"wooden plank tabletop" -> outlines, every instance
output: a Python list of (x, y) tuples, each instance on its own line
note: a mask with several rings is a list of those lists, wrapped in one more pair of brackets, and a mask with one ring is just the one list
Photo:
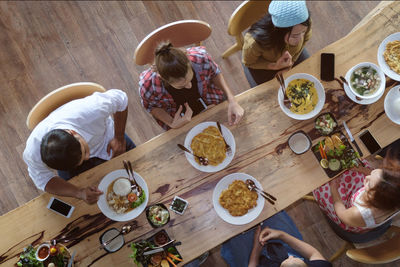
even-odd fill
[[(151, 193), (149, 204), (161, 202), (168, 205), (174, 196), (178, 195), (189, 201), (189, 207), (183, 216), (172, 213), (170, 223), (162, 228), (173, 238), (183, 242), (178, 249), (186, 262), (285, 208), (306, 194), (329, 180), (310, 151), (300, 156), (293, 154), (287, 146), (287, 138), (294, 132), (301, 129), (308, 133), (314, 141), (318, 136), (313, 128), (314, 120), (296, 121), (286, 116), (281, 110), (277, 101), (277, 81), (271, 81), (247, 91), (236, 97), (245, 110), (245, 116), (239, 126), (229, 127), (236, 140), (236, 154), (230, 165), (225, 169), (216, 173), (203, 173), (193, 168), (175, 144), (183, 142), (188, 131), (202, 121), (226, 121), (227, 103), (221, 104), (195, 117), (191, 123), (179, 129), (167, 131), (133, 150), (86, 172), (71, 180), (75, 184), (82, 186), (99, 183), (103, 176), (114, 170), (122, 168), (122, 160), (127, 159), (133, 162), (134, 169), (145, 179)], [(105, 217), (95, 205), (90, 205), (72, 198), (61, 198), (76, 207), (72, 217), (68, 219), (53, 213), (45, 208), (51, 196), (45, 193), (24, 205), (2, 216), (0, 220), (0, 228), (2, 239), (0, 246), (0, 263), (10, 267), (15, 263), (22, 248), (31, 243), (35, 244), (65, 235), (73, 240), (66, 244), (72, 251), (76, 251), (75, 266), (130, 266), (134, 263), (128, 256), (132, 253), (126, 244), (119, 252), (108, 254), (99, 248), (99, 236), (106, 230), (112, 227), (121, 227), (124, 223), (114, 222)], [(256, 178), (266, 190), (279, 198), (274, 208), (266, 202), (261, 215), (251, 223), (241, 226), (230, 225), (218, 217), (213, 208), (212, 201), (213, 190), (218, 181), (226, 174), (241, 172), (249, 174)], [(323, 82), (326, 93), (326, 103), (322, 112), (331, 111), (339, 122), (346, 121), (364, 153), (369, 154), (358, 138), (358, 133), (367, 128), (383, 147), (400, 137), (400, 127), (389, 120), (384, 112), (383, 106), (384, 98), (389, 89), (399, 83), (389, 80), (383, 97), (377, 102), (371, 105), (359, 105), (351, 101), (344, 93), (337, 82)], [(336, 76), (343, 75), (354, 65), (363, 61), (377, 62), (376, 55), (379, 44), (386, 36), (397, 31), (400, 24), (400, 3), (393, 2), (378, 13), (362, 26), (344, 38), (319, 51), (336, 53)], [(129, 223), (135, 225), (135, 230), (125, 236), (126, 243), (151, 236), (154, 232), (143, 214)], [(302, 72), (312, 74), (319, 79), (320, 53), (316, 53), (312, 57), (289, 72), (285, 77), (294, 73)], [(224, 74), (229, 79), (229, 73)]]

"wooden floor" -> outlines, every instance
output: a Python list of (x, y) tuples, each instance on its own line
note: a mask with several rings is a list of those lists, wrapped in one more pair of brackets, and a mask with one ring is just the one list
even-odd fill
[[(127, 132), (138, 145), (163, 132), (142, 108), (138, 95), (138, 75), (145, 67), (136, 66), (132, 59), (134, 50), (140, 41), (150, 32), (160, 26), (173, 21), (184, 19), (199, 19), (208, 22), (213, 28), (212, 35), (204, 44), (222, 69), (228, 83), (235, 94), (245, 91), (249, 86), (244, 76), (240, 61), (240, 52), (233, 55), (227, 60), (222, 60), (221, 55), (235, 40), (226, 33), (227, 25), (230, 15), (241, 2), (237, 1), (152, 1), (106, 2), (84, 1), (80, 2), (46, 1), (38, 2), (20, 1), (10, 2), (0, 1), (0, 40), (1, 44), (0, 57), (0, 85), (1, 90), (0, 103), (0, 186), (0, 214), (3, 214), (27, 202), (40, 194), (29, 177), (22, 156), (29, 130), (25, 126), (26, 117), (29, 111), (40, 98), (54, 89), (73, 82), (90, 81), (98, 83), (107, 88), (119, 88), (125, 90), (129, 97), (129, 114)], [(344, 36), (372, 9), (380, 2), (372, 1), (325, 1), (309, 1), (308, 5), (313, 21), (313, 37), (307, 46), (308, 52), (313, 53)], [(320, 214), (318, 209), (300, 201), (289, 209), (290, 214), (295, 218), (300, 229), (308, 241), (319, 248), (328, 256), (332, 253), (331, 245), (340, 246), (340, 241), (320, 219)], [(204, 266), (224, 266), (217, 252), (213, 254)], [(352, 262), (343, 256), (337, 266), (357, 266)], [(340, 74), (347, 70), (335, 70)]]

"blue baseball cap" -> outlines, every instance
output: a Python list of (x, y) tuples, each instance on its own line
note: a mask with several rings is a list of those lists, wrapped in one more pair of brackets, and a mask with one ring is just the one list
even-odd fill
[(298, 24), (302, 23), (308, 19), (309, 13), (305, 1), (271, 1), (268, 11), (272, 18), (272, 21), (275, 26), (279, 28), (285, 28), (294, 26)]

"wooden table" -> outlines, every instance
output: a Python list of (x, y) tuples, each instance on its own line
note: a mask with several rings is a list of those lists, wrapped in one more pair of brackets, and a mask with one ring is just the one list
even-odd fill
[[(190, 204), (183, 217), (172, 213), (170, 223), (163, 227), (172, 238), (182, 241), (182, 245), (178, 248), (186, 262), (285, 208), (311, 191), (329, 180), (312, 153), (308, 152), (299, 156), (294, 155), (287, 146), (287, 138), (294, 132), (301, 129), (308, 133), (315, 142), (317, 135), (313, 128), (314, 120), (298, 121), (289, 118), (280, 109), (277, 100), (277, 81), (271, 81), (247, 91), (236, 97), (247, 113), (239, 126), (229, 128), (235, 137), (237, 148), (233, 161), (227, 168), (217, 173), (203, 173), (193, 168), (186, 160), (185, 155), (177, 148), (176, 143), (183, 143), (187, 132), (198, 123), (205, 121), (226, 121), (227, 102), (195, 117), (191, 123), (179, 129), (166, 132), (131, 151), (86, 172), (71, 180), (74, 184), (81, 186), (92, 184), (98, 184), (102, 177), (113, 170), (122, 168), (122, 159), (128, 159), (132, 161), (135, 170), (145, 178), (151, 194), (149, 204), (161, 202), (169, 205), (174, 196), (178, 195), (188, 200)], [(108, 254), (99, 248), (99, 236), (107, 229), (114, 227), (120, 228), (124, 223), (112, 222), (102, 214), (96, 205), (88, 205), (73, 198), (61, 198), (76, 207), (72, 218), (66, 219), (47, 210), (46, 206), (51, 196), (47, 194), (43, 194), (26, 204), (2, 216), (0, 222), (1, 235), (0, 250), (0, 263), (10, 267), (15, 263), (22, 248), (31, 243), (37, 244), (64, 235), (78, 239), (66, 244), (70, 249), (77, 252), (75, 259), (75, 266), (131, 266), (133, 262), (128, 256), (132, 253), (127, 245), (116, 253)], [(213, 190), (218, 181), (225, 175), (236, 172), (243, 172), (251, 175), (261, 182), (264, 188), (279, 199), (273, 208), (267, 201), (260, 216), (250, 224), (239, 226), (230, 225), (219, 218), (213, 208), (212, 201)], [(344, 75), (349, 68), (362, 61), (369, 61), (377, 63), (376, 55), (379, 44), (386, 36), (397, 31), (400, 24), (400, 4), (395, 2), (388, 5), (362, 26), (344, 38), (319, 51), (336, 53), (336, 75)], [(347, 98), (337, 82), (323, 82), (327, 100), (323, 111), (331, 111), (339, 122), (346, 120), (354, 136), (364, 129), (369, 129), (382, 147), (388, 145), (399, 137), (400, 127), (389, 120), (386, 116), (383, 108), (384, 96), (376, 103), (366, 106), (356, 104)], [(129, 223), (136, 225), (135, 230), (125, 236), (126, 243), (151, 236), (154, 232), (143, 214)], [(319, 77), (320, 52), (316, 54), (284, 76), (299, 72), (304, 72)], [(356, 137), (365, 156), (369, 154)], [(396, 82), (389, 81), (388, 88), (392, 87)]]

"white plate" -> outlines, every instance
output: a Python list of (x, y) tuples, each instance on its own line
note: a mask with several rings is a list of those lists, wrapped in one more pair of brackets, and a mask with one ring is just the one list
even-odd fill
[(364, 99), (358, 100), (351, 89), (345, 84), (344, 85), (344, 89), (347, 96), (354, 102), (358, 104), (367, 105), (377, 102), (383, 95), (385, 91), (384, 89), (377, 97), (369, 99)]
[(107, 189), (110, 183), (114, 181), (116, 178), (123, 177), (128, 178), (126, 170), (120, 169), (109, 173), (102, 179), (98, 187), (101, 191), (105, 192), (99, 198), (97, 205), (104, 215), (111, 219), (115, 221), (128, 221), (133, 219), (139, 216), (143, 212), (147, 205), (149, 198), (149, 191), (146, 183), (142, 177), (138, 173), (134, 172), (134, 177), (139, 186), (144, 190), (146, 197), (145, 201), (139, 206), (127, 213), (119, 214), (115, 212), (112, 208), (110, 208), (106, 200)]
[[(392, 88), (387, 94), (385, 98), (384, 105), (385, 112), (389, 119), (393, 122), (399, 125), (400, 125), (400, 97), (400, 85)], [(397, 105), (397, 111), (395, 110), (394, 105)]]
[(263, 209), (264, 205), (264, 198), (258, 193), (257, 206), (252, 209), (248, 211), (248, 213), (242, 216), (232, 216), (229, 211), (222, 207), (219, 202), (219, 198), (223, 190), (227, 189), (232, 182), (236, 180), (241, 180), (245, 182), (248, 178), (249, 179), (253, 180), (258, 188), (262, 189), (261, 184), (253, 177), (247, 174), (243, 173), (233, 173), (226, 176), (219, 181), (214, 189), (213, 194), (213, 205), (216, 212), (223, 220), (231, 224), (236, 225), (241, 225), (249, 223), (258, 217)]
[(310, 112), (306, 114), (296, 114), (289, 110), (283, 103), (283, 93), (281, 88), (279, 88), (278, 93), (278, 101), (281, 108), (284, 113), (288, 116), (294, 119), (299, 120), (305, 120), (310, 119), (316, 116), (322, 109), (324, 105), (325, 101), (325, 91), (323, 86), (318, 79), (313, 76), (309, 74), (303, 73), (297, 73), (285, 79), (285, 85), (287, 86), (292, 80), (299, 79), (306, 79), (312, 82), (314, 82), (315, 87), (318, 94), (318, 101), (316, 107)]
[[(204, 172), (216, 172), (221, 170), (228, 166), (232, 160), (235, 154), (236, 146), (234, 138), (232, 134), (228, 128), (221, 124), (222, 133), (224, 138), (228, 145), (230, 145), (232, 152), (231, 154), (226, 153), (226, 157), (223, 162), (216, 166), (209, 165), (205, 166), (201, 165), (195, 161), (194, 156), (186, 151), (185, 155), (190, 164), (197, 169)], [(217, 127), (216, 122), (204, 122), (197, 125), (190, 130), (186, 136), (184, 143), (184, 146), (190, 150), (191, 150), (191, 144), (192, 140), (196, 135), (200, 133), (209, 126), (213, 126)]]
[(392, 79), (398, 81), (400, 81), (400, 74), (394, 72), (386, 62), (383, 56), (383, 54), (386, 48), (386, 44), (391, 41), (400, 40), (400, 32), (398, 32), (390, 35), (383, 40), (379, 46), (377, 56), (379, 66), (380, 66), (385, 74)]

